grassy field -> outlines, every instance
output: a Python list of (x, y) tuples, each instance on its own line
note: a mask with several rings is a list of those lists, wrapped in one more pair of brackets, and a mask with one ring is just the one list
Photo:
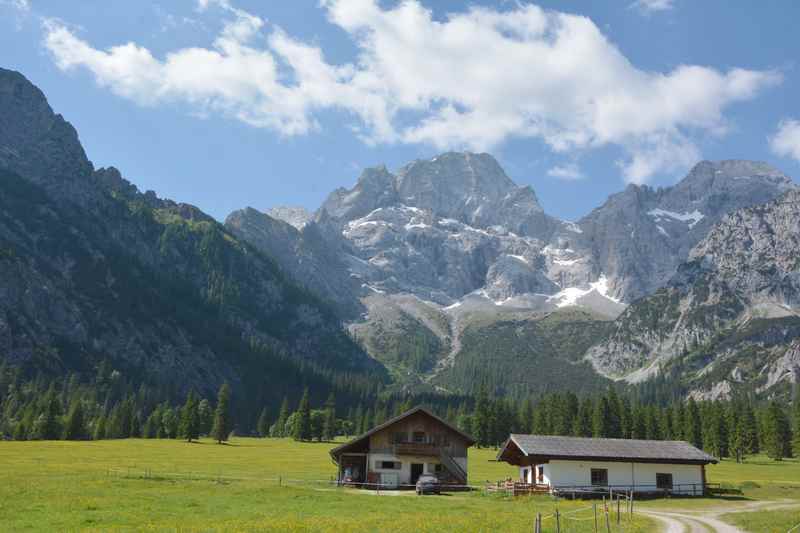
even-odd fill
[[(327, 453), (332, 444), (303, 444), (285, 440), (236, 438), (230, 445), (221, 446), (205, 441), (193, 444), (163, 440), (136, 440), (83, 442), (2, 442), (0, 446), (0, 526), (3, 531), (143, 530), (156, 531), (473, 531), (530, 530), (537, 511), (547, 516), (555, 510), (555, 502), (548, 497), (513, 498), (466, 493), (418, 498), (409, 492), (401, 496), (376, 496), (367, 491), (331, 488), (326, 482), (336, 471)], [(492, 462), (495, 450), (473, 450), (470, 454), (470, 475), (472, 484), (515, 474), (506, 464)], [(591, 509), (571, 514), (564, 531), (592, 531)], [(635, 522), (626, 524), (625, 531), (636, 532), (652, 531), (652, 523), (643, 517), (635, 517)], [(586, 506), (585, 502), (559, 502), (559, 511), (569, 513)]]
[(794, 527), (798, 528), (794, 531), (800, 531), (800, 514), (800, 510), (775, 510), (771, 511), (762, 511), (750, 513), (731, 513), (722, 516), (722, 520), (735, 525), (747, 531), (763, 533), (785, 533)]
[[(535, 513), (552, 514), (556, 504), (550, 497), (512, 498), (468, 493), (419, 498), (412, 495), (376, 496), (369, 492), (330, 488), (328, 482), (336, 472), (327, 453), (332, 444), (297, 443), (287, 440), (236, 438), (230, 445), (220, 446), (207, 441), (192, 444), (165, 440), (134, 440), (86, 442), (2, 442), (0, 446), (0, 528), (4, 531), (98, 531), (121, 530), (177, 531), (466, 531), (531, 530)], [(709, 481), (744, 486), (745, 498), (800, 498), (800, 463), (788, 460), (782, 464), (758, 460), (741, 466), (726, 462), (709, 469)], [(492, 462), (495, 450), (473, 449), (470, 453), (470, 481), (474, 484), (516, 475), (516, 471), (505, 464)], [(562, 531), (592, 531), (591, 510), (573, 513)], [(642, 505), (718, 505), (724, 500), (679, 500), (651, 502)], [(625, 526), (624, 531), (654, 531), (654, 524), (641, 515)], [(570, 513), (588, 505), (584, 502), (558, 502), (560, 513)], [(755, 518), (738, 515), (736, 520)], [(735, 508), (735, 499), (726, 503)]]

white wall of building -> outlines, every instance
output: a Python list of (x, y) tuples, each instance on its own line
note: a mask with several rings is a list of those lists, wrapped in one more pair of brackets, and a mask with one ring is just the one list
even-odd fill
[[(419, 463), (425, 465), (423, 469), (423, 473), (435, 473), (432, 466), (440, 462), (439, 457), (425, 456), (396, 456), (391, 454), (379, 453), (371, 453), (367, 455), (368, 465), (368, 471), (375, 472), (381, 474), (382, 478), (386, 475), (390, 480), (394, 475), (398, 475), (398, 483), (402, 485), (411, 484), (411, 463)], [(383, 469), (375, 466), (383, 461), (401, 462), (401, 469)], [(466, 469), (466, 459), (460, 460), (455, 460)]]
[[(591, 468), (604, 469), (608, 470), (608, 484), (616, 489), (625, 490), (635, 487), (640, 491), (656, 489), (656, 473), (670, 473), (673, 477), (673, 492), (678, 493), (691, 494), (696, 490), (698, 494), (702, 491), (702, 466), (695, 465), (606, 462), (600, 462), (554, 460), (543, 465), (544, 469), (544, 483), (553, 487), (586, 486), (591, 486)], [(520, 468), (520, 477), (530, 484), (535, 482), (535, 466)]]

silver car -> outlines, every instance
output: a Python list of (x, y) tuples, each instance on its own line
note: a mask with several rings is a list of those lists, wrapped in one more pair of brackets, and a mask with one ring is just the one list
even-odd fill
[(417, 495), (432, 494), (440, 494), (440, 486), (438, 478), (432, 474), (421, 474), (416, 483), (416, 491)]

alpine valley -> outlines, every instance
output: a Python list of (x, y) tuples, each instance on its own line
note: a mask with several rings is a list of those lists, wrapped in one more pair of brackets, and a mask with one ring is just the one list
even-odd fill
[(352, 188), (334, 190), (316, 212), (278, 206), (264, 213), (248, 207), (230, 214), (222, 225), (196, 207), (142, 193), (114, 168), (94, 169), (70, 124), (52, 111), (43, 94), (19, 73), (0, 69), (0, 360), (30, 375), (122, 375), (130, 387), (143, 382), (172, 387), (179, 395), (191, 388), (213, 392), (224, 380), (245, 391), (243, 409), (269, 404), (308, 385), (318, 404), (332, 391), (343, 398), (367, 398), (384, 391), (472, 395), (482, 385), (499, 394), (522, 396), (553, 389), (592, 392), (617, 382), (706, 398), (726, 398), (741, 390), (765, 396), (786, 395), (800, 374), (800, 190), (790, 178), (767, 164), (742, 160), (700, 162), (676, 185), (664, 188), (630, 185), (578, 221), (568, 222), (546, 214), (532, 188), (515, 184), (490, 154), (450, 152), (393, 169), (366, 168)]

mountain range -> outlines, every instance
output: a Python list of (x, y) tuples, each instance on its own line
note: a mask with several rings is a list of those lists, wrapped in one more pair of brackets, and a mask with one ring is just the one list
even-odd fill
[(522, 395), (566, 388), (589, 391), (615, 381), (634, 384), (659, 382), (701, 398), (726, 397), (739, 390), (782, 395), (800, 374), (798, 301), (800, 193), (790, 177), (764, 163), (740, 160), (699, 162), (678, 184), (664, 188), (630, 185), (576, 222), (547, 215), (531, 186), (517, 186), (489, 153), (449, 152), (390, 171), (384, 166), (365, 169), (351, 188), (335, 189), (315, 212), (278, 205), (264, 213), (250, 207), (234, 211), (222, 225), (196, 207), (141, 192), (114, 168), (94, 169), (70, 124), (51, 110), (43, 94), (20, 74), (0, 70), (0, 357), (30, 372), (87, 373), (106, 361), (125, 376), (184, 389), (211, 388), (227, 379), (261, 403), (275, 404), (286, 393), (309, 385), (320, 398), (331, 390), (363, 397), (383, 389), (469, 394), (484, 383), (500, 394)]

